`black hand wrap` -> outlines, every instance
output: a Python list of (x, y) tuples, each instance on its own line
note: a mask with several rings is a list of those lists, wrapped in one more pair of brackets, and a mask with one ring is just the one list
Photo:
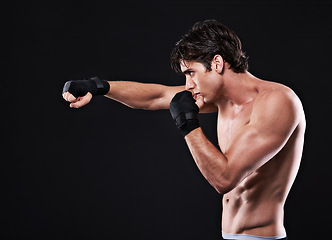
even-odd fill
[(192, 96), (192, 93), (188, 91), (183, 91), (178, 93), (177, 93), (172, 100), (170, 104), (170, 111), (172, 116), (175, 121), (176, 124), (183, 136), (185, 136), (190, 132), (195, 129), (199, 127), (199, 123), (198, 118), (199, 107), (195, 104), (195, 101)]
[(108, 93), (110, 87), (109, 86), (108, 82), (104, 80), (100, 80), (98, 77), (94, 77), (86, 80), (81, 80), (67, 81), (64, 86), (63, 89), (63, 93), (67, 92), (71, 93), (74, 97), (82, 97), (86, 95), (89, 91), (93, 96), (100, 95), (104, 95)]

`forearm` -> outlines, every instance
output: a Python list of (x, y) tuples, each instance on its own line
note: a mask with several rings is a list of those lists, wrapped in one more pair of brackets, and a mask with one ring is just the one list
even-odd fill
[(180, 91), (185, 87), (181, 86), (175, 87), (170, 87), (158, 84), (151, 84), (141, 83), (129, 81), (109, 81), (110, 86), (110, 90), (105, 96), (111, 99), (115, 100), (124, 104), (132, 108), (153, 110), (160, 109), (169, 109), (169, 104), (173, 96), (176, 92)]
[(232, 182), (230, 172), (228, 168), (228, 160), (223, 153), (218, 150), (205, 136), (201, 128), (197, 128), (185, 136), (186, 141), (190, 151), (199, 169), (203, 175), (207, 180), (218, 192), (222, 194), (229, 191), (232, 186)]

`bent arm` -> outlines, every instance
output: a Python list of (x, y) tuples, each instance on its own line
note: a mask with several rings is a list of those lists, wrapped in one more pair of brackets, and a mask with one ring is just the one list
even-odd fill
[(224, 194), (236, 187), (243, 179), (252, 173), (268, 161), (279, 152), (286, 143), (291, 134), (299, 123), (300, 113), (299, 106), (289, 99), (278, 96), (271, 96), (261, 98), (254, 108), (250, 122), (238, 130), (231, 139), (230, 147), (225, 154), (219, 151), (205, 136), (201, 128), (195, 129), (185, 137), (188, 146), (197, 165), (201, 172), (208, 181), (219, 193)]
[(176, 93), (185, 89), (185, 86), (176, 86), (174, 87), (157, 84), (153, 84), (141, 83), (129, 81), (109, 81), (110, 86), (110, 90), (105, 96), (111, 99), (119, 102), (132, 108), (139, 109), (153, 110), (162, 109), (168, 109), (170, 104), (171, 100)]

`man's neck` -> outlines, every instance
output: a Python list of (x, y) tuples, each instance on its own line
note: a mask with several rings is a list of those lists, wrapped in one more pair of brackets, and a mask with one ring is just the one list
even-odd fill
[(249, 102), (253, 100), (257, 94), (258, 88), (257, 90), (258, 81), (260, 80), (248, 72), (242, 73), (235, 73), (230, 70), (224, 72), (223, 77), (224, 78), (223, 83), (222, 91), (220, 101), (224, 102), (226, 101), (236, 106), (240, 106)]

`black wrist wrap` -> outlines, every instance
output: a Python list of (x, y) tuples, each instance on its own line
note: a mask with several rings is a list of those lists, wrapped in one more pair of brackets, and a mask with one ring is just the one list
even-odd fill
[(86, 80), (78, 80), (70, 81), (66, 82), (63, 89), (63, 93), (65, 92), (69, 92), (75, 97), (82, 97), (86, 95), (89, 91), (93, 96), (100, 95), (104, 95), (108, 93), (110, 87), (109, 86), (108, 82), (104, 80), (100, 80), (98, 77), (94, 77)]
[(196, 106), (195, 101), (192, 97), (192, 96), (191, 92), (187, 91), (182, 91), (184, 92), (177, 93), (170, 103), (170, 111), (173, 118), (176, 124), (176, 125), (182, 134), (184, 136), (185, 136), (193, 130), (199, 127), (199, 123), (198, 116), (199, 109), (197, 105)]

